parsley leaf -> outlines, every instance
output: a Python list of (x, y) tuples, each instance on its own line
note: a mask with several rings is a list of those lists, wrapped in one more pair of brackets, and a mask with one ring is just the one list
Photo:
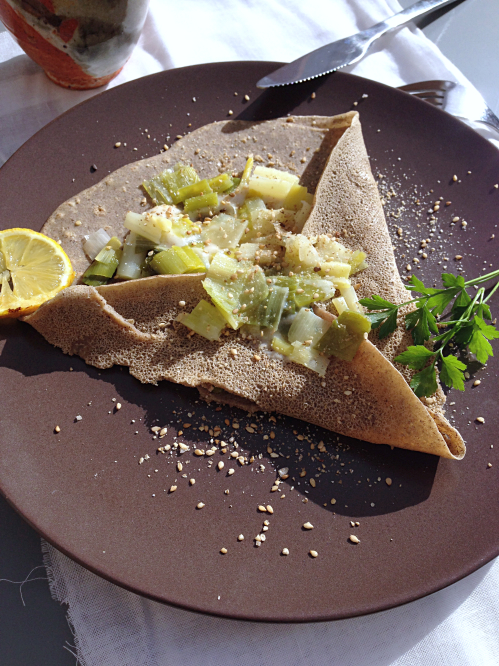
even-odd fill
[[(494, 354), (490, 340), (499, 339), (499, 332), (493, 324), (487, 324), (485, 320), (492, 321), (491, 311), (487, 302), (499, 288), (499, 281), (487, 292), (482, 285), (499, 277), (499, 269), (466, 282), (464, 276), (442, 273), (443, 289), (429, 288), (416, 276), (412, 275), (406, 288), (420, 295), (404, 303), (396, 305), (376, 295), (359, 302), (371, 311), (366, 316), (371, 320), (372, 328), (379, 328), (379, 337), (384, 338), (396, 329), (399, 308), (413, 303), (416, 308), (404, 316), (406, 329), (411, 332), (414, 344), (394, 360), (420, 371), (412, 378), (411, 387), (419, 397), (432, 395), (437, 389), (435, 364), (440, 364), (442, 382), (451, 388), (464, 390), (464, 372), (466, 365), (452, 355), (444, 356), (443, 351), (450, 342), (460, 348), (469, 348), (481, 364)], [(427, 349), (423, 344), (431, 339), (434, 345), (434, 351)], [(472, 296), (466, 290), (473, 285), (477, 292)], [(440, 318), (447, 311), (445, 319)]]
[(426, 364), (430, 358), (434, 356), (434, 352), (421, 345), (411, 346), (405, 351), (394, 359), (395, 361), (408, 366), (413, 369), (422, 369)]
[(434, 394), (438, 388), (437, 384), (436, 375), (434, 364), (430, 365), (414, 375), (410, 383), (410, 386), (418, 397), (422, 397), (424, 396), (428, 397)]
[(379, 338), (382, 339), (394, 332), (397, 326), (397, 321), (398, 309), (393, 309), (389, 315), (381, 325), (379, 328)]
[(456, 358), (455, 356), (449, 355), (445, 356), (441, 355), (442, 366), (441, 367), (440, 377), (445, 384), (451, 388), (455, 388), (461, 391), (464, 391), (464, 372), (467, 366)]

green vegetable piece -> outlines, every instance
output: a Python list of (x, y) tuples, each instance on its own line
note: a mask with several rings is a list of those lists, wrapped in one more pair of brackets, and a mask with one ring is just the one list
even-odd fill
[(310, 369), (317, 373), (321, 376), (325, 376), (328, 364), (330, 359), (322, 355), (319, 352), (312, 348), (304, 345), (299, 342), (292, 343), (293, 350), (289, 357), (293, 361)]
[(351, 275), (352, 275), (363, 269), (367, 267), (366, 258), (367, 254), (359, 250), (353, 251), (353, 253), (348, 262), (351, 267)]
[(424, 396), (428, 397), (434, 394), (438, 388), (434, 363), (433, 363), (414, 375), (410, 383), (410, 385), (414, 392), (419, 398)]
[(180, 190), (199, 181), (199, 178), (194, 168), (181, 165), (177, 165), (173, 171), (165, 170), (160, 176), (162, 182), (167, 188), (170, 194), (173, 203), (179, 203), (183, 200), (179, 194)]
[(225, 327), (226, 323), (224, 318), (215, 307), (203, 299), (196, 306), (192, 312), (180, 319), (181, 323), (197, 333), (211, 341), (219, 339), (221, 331)]
[(183, 202), (187, 199), (208, 194), (213, 192), (208, 180), (204, 179), (193, 184), (183, 187), (178, 190), (178, 197), (180, 202)]
[(218, 196), (216, 192), (210, 193), (186, 199), (184, 202), (184, 211), (187, 213), (197, 210), (205, 208), (215, 208), (218, 204)]
[[(115, 277), (122, 280), (131, 279), (136, 279), (141, 277), (141, 266), (146, 256), (146, 252), (150, 250), (150, 246), (151, 242), (138, 236), (132, 231), (127, 237), (123, 247), (121, 259), (116, 271)], [(139, 251), (138, 247), (139, 240), (148, 244), (147, 248)]]
[(113, 277), (119, 264), (122, 253), (121, 249), (118, 250), (114, 249), (108, 244), (100, 251), (95, 259), (87, 269), (82, 277), (82, 282), (88, 284), (85, 279), (90, 278), (94, 281), (102, 278), (106, 282)]
[(226, 214), (222, 213), (214, 216), (209, 225), (203, 227), (200, 240), (205, 241), (209, 240), (214, 244), (221, 248), (226, 249), (228, 248), (233, 249), (237, 247), (242, 237), (247, 226), (247, 220), (240, 220)]
[(178, 275), (190, 273), (204, 273), (206, 270), (204, 263), (195, 251), (189, 247), (181, 247), (175, 246), (167, 250), (158, 253), (151, 259), (150, 266), (157, 274), (178, 274)]
[(87, 285), (88, 286), (92, 286), (97, 287), (107, 283), (109, 279), (105, 277), (97, 276), (87, 276), (86, 278), (85, 274), (83, 277), (82, 275), (82, 283)]
[(260, 310), (262, 322), (262, 325), (271, 329), (274, 331), (278, 329), (279, 325), (289, 294), (289, 289), (285, 287), (274, 286), (270, 292), (266, 302), (262, 304)]
[(290, 343), (298, 342), (303, 343), (310, 341), (313, 346), (325, 334), (329, 327), (329, 323), (325, 321), (310, 310), (303, 308), (295, 316), (288, 332), (288, 339)]
[(274, 351), (281, 354), (285, 356), (290, 356), (293, 352), (293, 345), (284, 340), (282, 336), (278, 334), (273, 336), (271, 342), (271, 346)]
[(252, 155), (250, 155), (247, 160), (246, 164), (241, 177), (240, 184), (241, 187), (248, 187), (254, 160)]
[(364, 334), (369, 332), (371, 328), (369, 320), (361, 314), (349, 311), (344, 311), (337, 319), (333, 321), (330, 327), (315, 345), (315, 349), (329, 356), (335, 356), (343, 360), (352, 361), (360, 345), (364, 339)]
[(222, 193), (227, 191), (234, 187), (234, 180), (228, 173), (224, 173), (208, 180), (208, 182), (213, 191), (218, 193)]
[(143, 181), (142, 186), (147, 193), (156, 205), (160, 205), (164, 204), (171, 205), (173, 202), (172, 198), (168, 189), (163, 182), (160, 174), (149, 180)]
[(314, 203), (313, 202), (313, 195), (309, 194), (307, 188), (303, 186), (297, 184), (293, 184), (289, 192), (285, 198), (283, 203), (283, 207), (288, 210), (293, 210), (297, 211), (301, 206), (301, 202), (305, 201), (310, 204)]

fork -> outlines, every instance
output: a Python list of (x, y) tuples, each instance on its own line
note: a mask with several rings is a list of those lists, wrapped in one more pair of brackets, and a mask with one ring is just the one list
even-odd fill
[(483, 123), (499, 131), (499, 119), (487, 105), (480, 93), (473, 87), (468, 87), (451, 81), (431, 80), (402, 86), (398, 88), (417, 97), (455, 116), (469, 120)]

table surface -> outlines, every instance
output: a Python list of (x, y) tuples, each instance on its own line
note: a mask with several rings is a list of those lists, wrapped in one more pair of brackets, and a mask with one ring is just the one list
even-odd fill
[[(74, 640), (66, 619), (65, 608), (52, 600), (47, 583), (38, 534), (24, 522), (0, 496), (0, 576), (15, 581), (22, 581), (32, 572), (30, 577), (40, 579), (22, 586), (0, 581), (0, 652), (2, 666), (74, 666)], [(496, 72), (499, 59), (499, 13), (497, 9), (497, 0), (465, 0), (445, 8), (419, 24), (423, 31), (468, 78), (482, 94), (493, 111), (499, 116), (499, 85)], [(415, 0), (399, 0), (404, 8), (412, 4)], [(4, 29), (0, 22), (0, 32)]]

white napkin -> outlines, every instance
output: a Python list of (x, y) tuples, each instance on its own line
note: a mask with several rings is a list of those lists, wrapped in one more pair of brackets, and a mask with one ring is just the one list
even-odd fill
[[(68, 618), (74, 630), (79, 662), (84, 666), (156, 666), (184, 664), (188, 666), (314, 666), (433, 666), (494, 666), (499, 663), (498, 598), (499, 560), (439, 593), (397, 609), (362, 618), (319, 624), (291, 625), (256, 624), (219, 619), (170, 608), (132, 594), (93, 575), (44, 542), (43, 547), (52, 594), (59, 602), (68, 604)], [(143, 35), (127, 66), (108, 88), (141, 76), (170, 68), (205, 62), (240, 60), (290, 61), (322, 45), (361, 30), (402, 9), (396, 0), (323, 0), (305, 3), (298, 0), (188, 0), (177, 3), (152, 0)], [(6, 33), (0, 33), (0, 128), (0, 164), (38, 129), (77, 103), (103, 90), (76, 92), (58, 88), (27, 58)], [(419, 30), (411, 27), (383, 37), (365, 60), (344, 70), (394, 86), (421, 80), (444, 79), (470, 83)]]

